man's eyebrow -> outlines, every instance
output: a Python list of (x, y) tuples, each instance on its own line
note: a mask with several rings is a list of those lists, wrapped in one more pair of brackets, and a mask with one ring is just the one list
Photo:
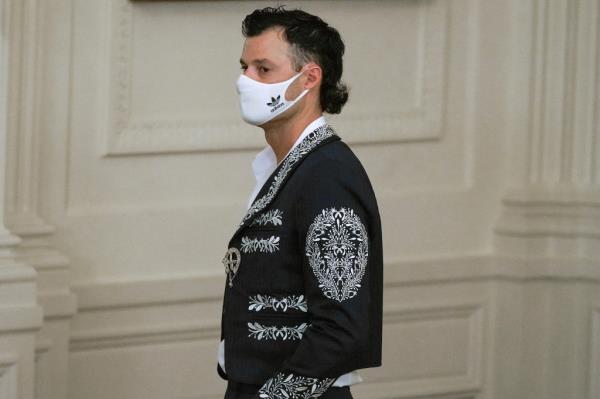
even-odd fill
[[(257, 64), (262, 64), (270, 62), (266, 59), (257, 59), (255, 60), (254, 60), (250, 63)], [(244, 65), (248, 65), (247, 64), (244, 60), (240, 58), (240, 64)]]

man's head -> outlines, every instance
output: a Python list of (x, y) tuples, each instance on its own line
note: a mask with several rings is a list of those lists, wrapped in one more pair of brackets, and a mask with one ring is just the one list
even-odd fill
[(322, 111), (332, 114), (340, 113), (341, 109), (348, 99), (348, 89), (341, 81), (343, 69), (342, 59), (345, 47), (337, 30), (330, 26), (318, 17), (299, 10), (286, 10), (281, 7), (276, 8), (269, 7), (257, 10), (245, 17), (242, 26), (242, 32), (246, 38), (241, 63), (246, 76), (263, 83), (279, 83), (302, 71), (303, 75), (291, 85), (289, 91), (292, 99), (305, 89), (312, 89), (312, 94)]

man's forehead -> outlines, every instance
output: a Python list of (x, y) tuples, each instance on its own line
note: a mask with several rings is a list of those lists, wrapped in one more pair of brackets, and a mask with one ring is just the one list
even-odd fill
[(272, 61), (280, 61), (288, 56), (289, 52), (289, 45), (284, 37), (283, 29), (279, 28), (270, 28), (256, 36), (246, 38), (243, 48), (241, 61), (245, 63), (256, 63)]

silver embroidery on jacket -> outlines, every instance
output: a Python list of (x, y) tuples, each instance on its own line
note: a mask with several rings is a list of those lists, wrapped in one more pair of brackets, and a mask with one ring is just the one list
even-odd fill
[(323, 125), (307, 135), (286, 157), (283, 161), (282, 165), (277, 174), (274, 178), (266, 194), (260, 198), (256, 200), (248, 210), (241, 222), (239, 226), (241, 226), (250, 218), (257, 213), (263, 210), (266, 206), (275, 196), (286, 177), (292, 169), (294, 165), (321, 142), (327, 138), (336, 135), (335, 131), (328, 125)]
[(278, 209), (272, 209), (262, 214), (254, 219), (250, 225), (250, 226), (254, 226), (258, 225), (261, 226), (265, 226), (269, 224), (276, 226), (282, 225), (282, 220), (283, 212)]
[(310, 399), (317, 398), (324, 394), (333, 383), (336, 378), (320, 378), (308, 377), (292, 374), (285, 374), (281, 372), (268, 380), (259, 390), (259, 397), (263, 399), (279, 399), (283, 398), (290, 399)]
[(249, 332), (248, 337), (254, 338), (258, 340), (276, 340), (280, 339), (285, 340), (297, 340), (301, 339), (304, 332), (308, 326), (307, 322), (294, 326), (284, 326), (280, 327), (263, 325), (257, 322), (247, 322)]
[(368, 239), (366, 229), (358, 216), (352, 209), (343, 207), (339, 209), (331, 208), (323, 209), (310, 226), (306, 237), (306, 254), (309, 259), (309, 263), (322, 291), (327, 298), (334, 299), (340, 302), (356, 296), (367, 265), (368, 249)]
[(256, 238), (251, 238), (244, 236), (241, 242), (241, 251), (245, 253), (260, 252), (266, 252), (271, 253), (275, 252), (279, 250), (279, 245), (280, 237), (276, 236), (272, 236), (269, 238), (262, 239)]
[(257, 294), (249, 297), (249, 305), (248, 310), (253, 310), (258, 312), (264, 309), (271, 309), (275, 311), (280, 311), (285, 312), (289, 309), (299, 310), (303, 312), (307, 312), (307, 303), (303, 295), (296, 296), (296, 295), (287, 296), (279, 298), (264, 294)]

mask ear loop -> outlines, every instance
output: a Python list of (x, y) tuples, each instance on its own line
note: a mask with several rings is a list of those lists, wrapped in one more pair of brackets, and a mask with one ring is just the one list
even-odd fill
[(288, 99), (288, 94), (290, 91), (291, 87), (295, 85), (301, 76), (303, 72), (301, 71), (300, 71), (291, 78), (290, 79), (289, 83), (286, 85), (285, 90), (283, 93), (283, 97), (286, 102), (293, 102), (300, 94), (297, 89), (291, 90), (297, 92), (299, 93), (294, 97), (292, 99)]
[(290, 106), (294, 105), (297, 101), (303, 97), (310, 89), (304, 89), (301, 93), (297, 95), (295, 99), (291, 100), (287, 100), (286, 95), (291, 85), (293, 85), (302, 74), (308, 70), (304, 70), (304, 65), (301, 69), (293, 78), (294, 79), (286, 89), (286, 91), (284, 94), (284, 99), (289, 102), (291, 102)]

